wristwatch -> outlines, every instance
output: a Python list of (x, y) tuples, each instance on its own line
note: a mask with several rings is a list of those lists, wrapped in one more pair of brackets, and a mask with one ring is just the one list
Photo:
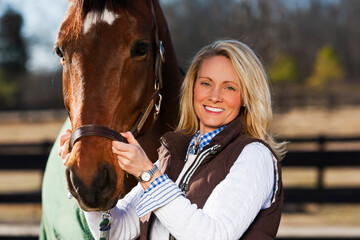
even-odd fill
[(154, 174), (158, 169), (158, 168), (155, 164), (154, 167), (151, 169), (147, 171), (142, 172), (142, 174), (138, 177), (136, 177), (137, 181), (140, 182), (146, 182), (150, 181)]

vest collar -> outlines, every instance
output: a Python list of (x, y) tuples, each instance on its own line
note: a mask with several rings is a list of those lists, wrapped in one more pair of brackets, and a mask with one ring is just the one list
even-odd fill
[[(216, 145), (220, 145), (217, 150), (217, 152), (221, 151), (225, 147), (231, 142), (241, 135), (245, 134), (245, 125), (241, 115), (240, 115), (232, 121), (219, 133), (212, 139), (208, 145), (204, 147), (203, 151)], [(192, 138), (192, 135), (185, 135), (179, 132), (168, 132), (162, 136), (160, 140), (163, 146), (167, 148), (171, 153), (172, 157), (183, 161), (184, 162), (185, 160), (187, 149)]]

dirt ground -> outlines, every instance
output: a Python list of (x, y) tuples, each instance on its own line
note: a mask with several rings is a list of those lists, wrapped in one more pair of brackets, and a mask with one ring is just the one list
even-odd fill
[(360, 136), (360, 106), (344, 106), (332, 110), (311, 108), (312, 107), (301, 109), (294, 109), (288, 112), (280, 114), (274, 114), (274, 120), (273, 131), (281, 136), (288, 137), (311, 136), (317, 136), (321, 135), (326, 136)]
[(66, 118), (66, 111), (32, 111), (34, 112), (20, 113), (4, 112), (0, 112), (0, 143), (28, 143), (48, 141), (54, 141), (59, 132), (63, 123)]

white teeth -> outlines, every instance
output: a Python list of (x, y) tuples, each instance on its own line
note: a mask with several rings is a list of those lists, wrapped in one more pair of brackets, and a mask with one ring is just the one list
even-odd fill
[(224, 111), (224, 109), (211, 107), (207, 106), (205, 106), (206, 109), (213, 112), (220, 112)]

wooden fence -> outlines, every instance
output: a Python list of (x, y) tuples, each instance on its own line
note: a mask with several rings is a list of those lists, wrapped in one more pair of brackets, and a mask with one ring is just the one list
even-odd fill
[[(307, 151), (289, 151), (282, 163), (282, 167), (309, 167), (317, 169), (317, 188), (285, 188), (285, 198), (287, 203), (305, 203), (309, 202), (320, 203), (356, 203), (360, 204), (360, 187), (354, 187), (328, 188), (324, 187), (324, 171), (326, 168), (343, 167), (360, 167), (360, 137), (336, 138), (330, 138), (321, 137), (317, 138), (305, 138), (291, 139), (290, 142), (295, 143), (316, 143), (318, 146), (317, 150)], [(358, 150), (342, 150), (330, 151), (325, 150), (325, 145), (331, 143), (350, 143), (350, 142), (358, 144)]]
[[(356, 187), (328, 188), (324, 187), (323, 170), (329, 167), (360, 167), (360, 147), (356, 150), (343, 150), (329, 151), (325, 150), (325, 144), (337, 142), (342, 143), (351, 142), (360, 143), (360, 137), (338, 138), (333, 138), (320, 137), (316, 138), (304, 138), (290, 139), (289, 141), (293, 143), (314, 143), (318, 145), (317, 150), (295, 151), (289, 151), (282, 163), (283, 168), (302, 167), (307, 167), (316, 168), (318, 172), (317, 187), (313, 188), (285, 188), (285, 203), (339, 203), (360, 204), (360, 187)], [(49, 141), (41, 144), (4, 144), (0, 145), (0, 170), (45, 170), (46, 162), (52, 145)], [(28, 193), (0, 194), (0, 203), (41, 203), (41, 191), (36, 192)], [(338, 238), (279, 238), (279, 240), (312, 239), (340, 239)], [(360, 238), (340, 238), (343, 239), (360, 239)], [(32, 238), (22, 238), (18, 238), (30, 240)], [(0, 240), (5, 238), (0, 235)], [(5, 239), (13, 239), (9, 237)]]

